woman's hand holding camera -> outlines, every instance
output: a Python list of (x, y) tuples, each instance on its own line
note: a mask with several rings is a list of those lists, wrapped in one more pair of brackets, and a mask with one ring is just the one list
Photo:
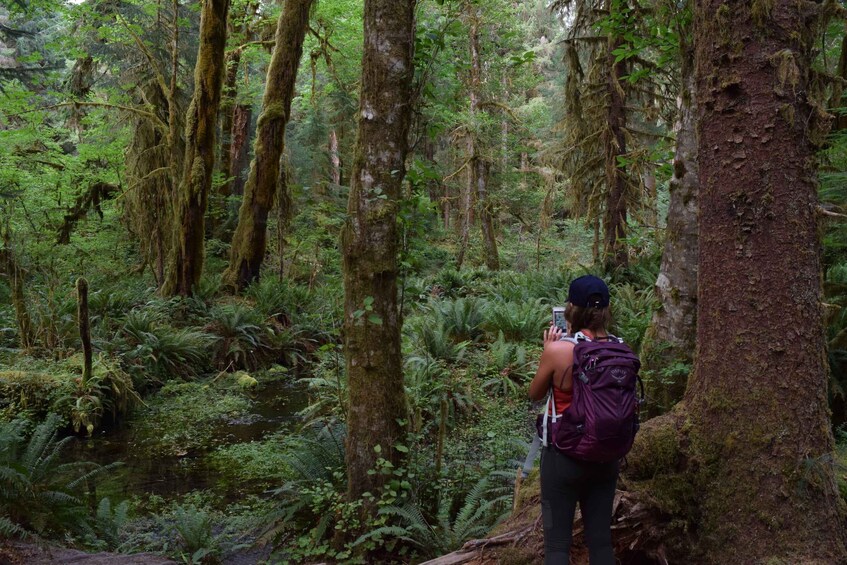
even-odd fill
[(563, 330), (555, 325), (551, 325), (548, 329), (544, 331), (543, 346), (544, 344), (545, 349), (549, 343), (558, 342), (564, 334)]

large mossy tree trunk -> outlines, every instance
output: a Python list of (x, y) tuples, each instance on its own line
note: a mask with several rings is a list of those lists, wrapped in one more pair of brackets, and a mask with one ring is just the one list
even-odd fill
[(358, 122), (359, 128), (353, 163), (347, 221), (341, 234), (345, 295), (344, 344), (350, 403), (347, 421), (346, 459), (348, 478), (348, 500), (357, 500), (366, 492), (377, 494), (387, 477), (381, 473), (369, 473), (383, 458), (398, 466), (403, 455), (395, 446), (404, 440), (407, 415), (400, 344), (401, 317), (398, 305), (398, 247), (397, 214), (405, 168), (411, 113), (415, 0), (366, 0), (364, 7), (364, 48)]
[[(167, 256), (173, 239), (172, 210), (172, 201), (175, 190), (174, 181), (174, 172), (182, 169), (182, 159), (184, 155), (184, 138), (180, 135), (172, 139), (168, 133), (171, 129), (158, 126), (153, 120), (142, 118), (134, 122), (131, 141), (126, 153), (126, 169), (127, 184), (132, 188), (124, 193), (123, 219), (128, 228), (138, 241), (143, 262), (151, 266), (157, 286), (161, 286), (164, 281)], [(171, 115), (169, 109), (176, 97), (169, 96), (156, 80), (148, 80), (140, 86), (141, 100), (146, 100), (152, 106), (151, 110), (165, 124)], [(176, 149), (172, 148), (172, 144), (176, 144)]]
[(215, 141), (222, 82), (224, 74), (224, 60), (229, 0), (206, 0), (202, 5), (198, 54), (194, 75), (195, 91), (187, 113), (185, 129), (186, 146), (182, 182), (174, 200), (175, 235), (168, 263), (168, 270), (162, 290), (163, 295), (191, 295), (202, 274), (204, 258), (205, 226), (205, 216), (214, 168), (216, 149)]
[[(693, 44), (682, 44), (681, 72), (683, 88), (679, 98), (678, 127), (672, 177), (669, 184), (669, 202), (663, 254), (655, 288), (661, 306), (653, 316), (641, 354), (644, 366), (654, 372), (680, 361), (689, 367), (693, 362), (696, 339), (696, 322), (698, 254), (698, 207), (697, 202), (699, 187), (696, 126), (697, 108), (695, 93)], [(657, 401), (651, 410), (657, 413), (668, 411), (684, 395), (687, 378), (686, 373), (653, 380), (654, 392), (650, 395)]]
[[(262, 110), (258, 122), (254, 159), (251, 165), (239, 214), (238, 224), (233, 238), (230, 256), (230, 265), (223, 275), (224, 285), (241, 291), (252, 282), (258, 280), (267, 245), (267, 220), (280, 185), (280, 161), (284, 148), (285, 130), (290, 114), (305, 35), (308, 28), (309, 15), (313, 0), (287, 0), (277, 25), (275, 46), (268, 72)], [(287, 190), (279, 204), (285, 208), (285, 215), (290, 214), (290, 198), (285, 197)]]
[(847, 557), (844, 515), (831, 461), (834, 446), (827, 405), (827, 374), (822, 307), (820, 244), (817, 234), (815, 148), (829, 124), (811, 96), (811, 59), (819, 5), (788, 0), (746, 3), (700, 0), (695, 8), (696, 76), (699, 111), (700, 233), (697, 351), (696, 366), (686, 393), (689, 469), (696, 488), (699, 519), (696, 533), (704, 563), (846, 563)]

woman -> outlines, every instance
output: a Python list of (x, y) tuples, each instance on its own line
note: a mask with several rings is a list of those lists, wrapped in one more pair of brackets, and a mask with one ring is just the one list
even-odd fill
[[(615, 565), (615, 560), (611, 540), (611, 516), (620, 462), (596, 463), (575, 460), (550, 446), (543, 449), (541, 467), (542, 512), (544, 530), (545, 564), (568, 564), (576, 503), (580, 504), (591, 565)], [(530, 385), (529, 396), (533, 401), (542, 400), (552, 387), (557, 414), (562, 414), (572, 401), (573, 379), (572, 375), (574, 343), (561, 340), (564, 332), (552, 324), (544, 333), (544, 347), (538, 369)], [(580, 332), (592, 340), (608, 338), (607, 329), (611, 322), (608, 287), (603, 280), (587, 274), (572, 281), (569, 288), (565, 317), (572, 334)]]

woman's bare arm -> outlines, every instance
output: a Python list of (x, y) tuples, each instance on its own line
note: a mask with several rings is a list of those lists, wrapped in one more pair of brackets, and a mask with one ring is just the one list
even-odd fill
[[(559, 341), (564, 333), (558, 328), (552, 325), (544, 334), (544, 349), (542, 353), (538, 368), (529, 388), (529, 396), (532, 401), (542, 400), (550, 388), (555, 376), (561, 378), (571, 363), (573, 344), (567, 342)], [(562, 388), (567, 391), (569, 383), (565, 378)]]

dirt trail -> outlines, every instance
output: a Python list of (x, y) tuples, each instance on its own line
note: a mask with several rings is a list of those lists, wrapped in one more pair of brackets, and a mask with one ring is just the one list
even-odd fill
[(0, 565), (123, 565), (168, 565), (178, 563), (158, 555), (147, 553), (132, 554), (96, 553), (88, 553), (71, 549), (41, 545), (28, 544), (23, 542), (0, 542)]

